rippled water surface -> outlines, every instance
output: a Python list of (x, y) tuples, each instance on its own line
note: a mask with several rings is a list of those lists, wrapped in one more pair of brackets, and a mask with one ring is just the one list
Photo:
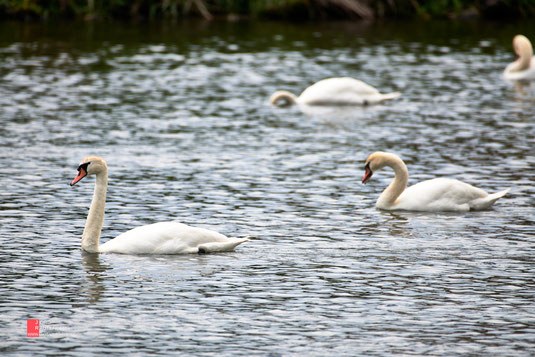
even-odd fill
[[(513, 59), (511, 38), (521, 32), (535, 40), (535, 24), (426, 23), (364, 26), (340, 23), (290, 25), (282, 23), (251, 22), (192, 24), (0, 24), (0, 279), (1, 353), (34, 354), (45, 351), (79, 355), (118, 353), (254, 355), (531, 355), (535, 348), (535, 84), (510, 84), (500, 78), (505, 65)], [(228, 254), (161, 256), (92, 255), (81, 252), (80, 239), (93, 190), (94, 177), (70, 188), (79, 160), (88, 155), (104, 156), (108, 163), (110, 177), (102, 242), (138, 225), (170, 220), (212, 229), (231, 236), (251, 236), (251, 240)], [(491, 192), (511, 187), (511, 192), (488, 211), (451, 214), (381, 212), (374, 207), (376, 198), (394, 176), (388, 169), (380, 172), (366, 185), (361, 184), (365, 157), (377, 149), (396, 152), (407, 161), (411, 183), (438, 176), (455, 177)], [(329, 76), (350, 76), (362, 79), (383, 91), (402, 91), (402, 97), (380, 106), (361, 109), (273, 108), (266, 102), (273, 90), (287, 89), (297, 93), (316, 81)], [(26, 319), (40, 319), (41, 337), (26, 338)]]

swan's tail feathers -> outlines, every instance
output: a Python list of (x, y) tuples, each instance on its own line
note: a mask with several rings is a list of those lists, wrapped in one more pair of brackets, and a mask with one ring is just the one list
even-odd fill
[(493, 194), (490, 194), (488, 197), (492, 202), (493, 203), (500, 198), (504, 197), (510, 190), (510, 188), (508, 188), (506, 189)]
[(212, 242), (203, 244), (198, 247), (198, 253), (202, 254), (205, 253), (221, 252), (232, 251), (236, 246), (249, 240), (248, 238), (229, 238), (229, 240), (224, 242)]
[(488, 208), (493, 205), (496, 201), (506, 195), (510, 190), (510, 188), (507, 188), (507, 189), (491, 194), (483, 198), (478, 199), (471, 202), (470, 205), (470, 209), (473, 210), (480, 210)]
[(398, 97), (401, 96), (401, 92), (394, 92), (390, 93), (382, 94), (382, 98), (381, 101), (383, 101), (393, 99)]

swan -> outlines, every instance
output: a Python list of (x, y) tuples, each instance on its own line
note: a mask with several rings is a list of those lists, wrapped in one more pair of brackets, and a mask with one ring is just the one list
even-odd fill
[(96, 180), (94, 192), (82, 237), (82, 249), (91, 253), (153, 254), (168, 254), (201, 253), (231, 251), (238, 245), (249, 239), (229, 238), (217, 232), (201, 228), (192, 227), (176, 222), (161, 222), (142, 226), (129, 230), (99, 246), (99, 240), (103, 223), (108, 179), (108, 171), (106, 162), (101, 157), (85, 157), (77, 168), (78, 174), (70, 184), (72, 186), (88, 175), (96, 175)]
[(270, 98), (271, 105), (284, 106), (295, 104), (316, 105), (332, 106), (333, 105), (367, 105), (376, 104), (386, 100), (396, 98), (402, 94), (397, 92), (382, 94), (375, 88), (359, 80), (349, 77), (326, 78), (317, 82), (304, 90), (299, 97), (288, 91), (284, 90), (276, 91)]
[(507, 65), (503, 75), (506, 79), (513, 80), (526, 80), (535, 79), (535, 57), (533, 57), (533, 53), (532, 46), (528, 38), (522, 35), (516, 35), (513, 40), (513, 47), (515, 52), (518, 56), (517, 60)]
[(396, 154), (381, 151), (371, 154), (365, 161), (365, 174), (362, 180), (364, 184), (371, 178), (374, 172), (386, 166), (391, 167), (395, 173), (394, 181), (385, 189), (376, 202), (376, 207), (380, 209), (389, 210), (434, 211), (459, 211), (482, 210), (488, 208), (497, 200), (509, 192), (510, 188), (493, 194), (489, 194), (483, 190), (455, 179), (443, 178), (437, 178), (420, 182), (407, 188), (408, 176), (408, 171), (404, 162)]

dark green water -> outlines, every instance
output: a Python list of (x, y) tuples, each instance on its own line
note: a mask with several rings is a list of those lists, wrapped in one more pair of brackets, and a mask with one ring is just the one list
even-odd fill
[[(19, 355), (61, 352), (82, 355), (121, 353), (207, 355), (325, 356), (384, 355), (530, 355), (535, 347), (535, 187), (535, 83), (511, 84), (500, 78), (504, 68), (514, 58), (510, 40), (519, 32), (535, 40), (535, 24), (460, 23), (436, 22), (363, 25), (344, 23), (291, 24), (263, 22), (211, 23), (189, 22), (176, 24), (64, 23), (29, 24), (0, 23), (0, 280), (1, 352)], [(80, 239), (93, 189), (93, 178), (69, 188), (81, 158), (97, 154), (108, 161), (110, 177), (102, 242), (138, 225), (170, 220), (213, 229), (230, 236), (253, 237), (230, 254), (158, 256), (87, 255), (80, 251)], [(382, 212), (374, 208), (375, 200), (393, 177), (387, 169), (375, 175), (368, 185), (360, 185), (366, 155), (378, 150), (394, 151), (404, 158), (410, 173), (409, 184), (437, 176), (455, 177), (491, 192), (511, 187), (511, 192), (488, 211), (455, 214)], [(402, 91), (402, 97), (374, 108), (271, 108), (267, 99), (278, 88), (298, 93), (317, 80), (334, 76), (357, 77), (385, 92)], [(41, 337), (27, 338), (26, 319), (40, 319)]]

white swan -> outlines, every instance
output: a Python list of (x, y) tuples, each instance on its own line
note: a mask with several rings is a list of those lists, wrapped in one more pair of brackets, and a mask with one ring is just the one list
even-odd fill
[(103, 223), (108, 179), (108, 171), (106, 162), (101, 157), (87, 157), (79, 164), (78, 173), (70, 185), (74, 185), (87, 175), (96, 175), (96, 181), (94, 193), (82, 237), (82, 249), (91, 253), (154, 254), (208, 253), (234, 250), (236, 246), (248, 240), (248, 239), (229, 238), (217, 232), (205, 229), (192, 227), (177, 222), (162, 222), (138, 227), (121, 234), (115, 238), (99, 246), (99, 240)]
[(321, 80), (307, 88), (297, 97), (289, 91), (283, 90), (276, 91), (270, 98), (271, 105), (284, 106), (294, 104), (317, 105), (331, 106), (336, 105), (367, 105), (376, 104), (386, 100), (396, 98), (402, 94), (398, 92), (394, 92), (386, 94), (382, 94), (375, 88), (359, 80), (348, 77), (340, 77), (336, 78), (329, 78)]
[(503, 74), (506, 79), (511, 80), (528, 80), (535, 79), (535, 57), (533, 57), (533, 50), (529, 39), (522, 35), (516, 35), (513, 40), (513, 47), (515, 52), (519, 57), (507, 66)]
[(458, 180), (445, 178), (437, 178), (420, 182), (410, 187), (406, 188), (408, 181), (408, 171), (404, 162), (395, 154), (384, 152), (375, 152), (367, 158), (365, 166), (365, 174), (361, 183), (366, 183), (372, 176), (374, 172), (386, 166), (391, 167), (395, 173), (395, 177), (393, 181), (383, 192), (377, 200), (376, 207), (380, 209), (389, 210), (434, 211), (459, 211), (480, 210), (488, 208), (497, 200), (509, 192), (509, 188), (493, 194), (488, 194), (483, 190)]

